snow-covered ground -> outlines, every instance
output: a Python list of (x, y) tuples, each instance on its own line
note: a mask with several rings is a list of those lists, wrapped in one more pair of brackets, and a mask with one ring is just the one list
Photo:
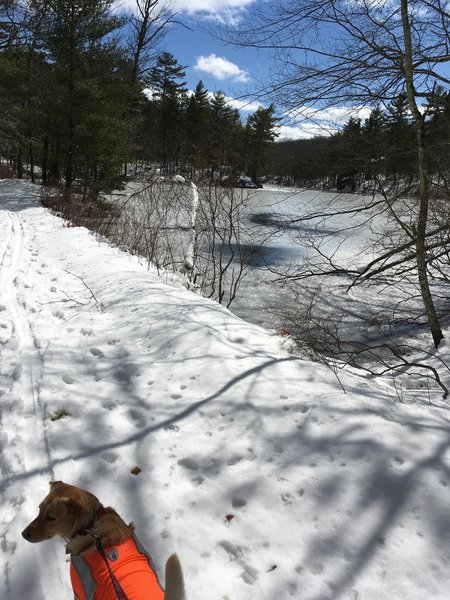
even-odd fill
[[(335, 374), (324, 366), (295, 359), (281, 349), (280, 340), (254, 325), (242, 321), (217, 304), (190, 293), (175, 283), (170, 285), (137, 259), (95, 238), (84, 228), (70, 228), (38, 205), (38, 188), (24, 182), (0, 180), (0, 330), (1, 558), (0, 599), (5, 600), (72, 599), (63, 541), (57, 539), (33, 546), (21, 538), (21, 530), (33, 517), (53, 478), (87, 488), (137, 526), (138, 536), (152, 555), (161, 575), (167, 555), (176, 550), (183, 564), (189, 600), (332, 600), (448, 599), (450, 587), (450, 415), (448, 410), (420, 405), (425, 392), (416, 391), (417, 404), (400, 405), (390, 380), (373, 381), (355, 371)], [(130, 472), (134, 465), (142, 470), (136, 477)]]

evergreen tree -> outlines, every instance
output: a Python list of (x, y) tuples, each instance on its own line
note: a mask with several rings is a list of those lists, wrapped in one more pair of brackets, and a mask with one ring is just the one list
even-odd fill
[(413, 176), (416, 168), (416, 159), (414, 151), (414, 135), (408, 103), (405, 93), (401, 93), (389, 103), (387, 107), (386, 126), (387, 130), (386, 137), (386, 175), (392, 178), (395, 183), (399, 177), (404, 178), (409, 178)]
[(184, 114), (184, 121), (185, 149), (184, 153), (186, 162), (191, 165), (192, 176), (196, 173), (197, 168), (205, 168), (207, 161), (207, 146), (211, 123), (211, 112), (208, 93), (204, 86), (203, 82), (199, 81), (193, 94), (187, 99), (187, 103)]
[(51, 93), (44, 93), (47, 118), (45, 125), (49, 156), (49, 170), (54, 180), (64, 175), (66, 187), (70, 188), (75, 178), (82, 179), (85, 187), (90, 187), (94, 180), (96, 188), (107, 189), (117, 185), (121, 162), (126, 158), (129, 137), (126, 130), (126, 124), (120, 125), (128, 95), (124, 73), (120, 63), (125, 60), (124, 54), (113, 40), (111, 35), (123, 24), (122, 20), (111, 14), (112, 0), (31, 0), (30, 5), (35, 15), (39, 16), (34, 34), (40, 50), (46, 58), (50, 73), (49, 78)]
[(254, 182), (258, 184), (260, 176), (264, 171), (268, 172), (272, 166), (274, 141), (277, 136), (275, 130), (278, 120), (275, 115), (275, 108), (272, 103), (267, 109), (260, 107), (251, 115), (248, 118), (245, 130), (246, 144), (246, 155), (248, 167), (248, 173)]
[(364, 153), (363, 132), (360, 118), (351, 117), (340, 132), (333, 136), (331, 153), (335, 167), (336, 186), (338, 190), (355, 191), (360, 184), (362, 179), (365, 166)]
[(242, 126), (240, 121), (239, 112), (231, 107), (226, 100), (225, 95), (221, 91), (215, 93), (210, 101), (211, 117), (211, 126), (209, 140), (208, 154), (210, 161), (211, 176), (214, 177), (216, 173), (221, 181), (223, 173), (223, 168), (226, 167), (233, 172), (242, 167), (242, 162), (239, 150), (239, 138), (242, 134)]
[(383, 172), (382, 160), (384, 159), (386, 147), (385, 140), (385, 130), (386, 120), (380, 105), (377, 105), (371, 112), (369, 116), (364, 122), (362, 130), (364, 157), (366, 162), (365, 169), (365, 180), (372, 181)]
[(154, 142), (159, 150), (159, 158), (162, 169), (167, 170), (170, 162), (173, 166), (178, 161), (181, 140), (180, 136), (182, 117), (182, 96), (185, 92), (185, 71), (173, 55), (168, 52), (164, 52), (157, 57), (156, 65), (150, 70), (149, 83), (158, 112), (157, 127), (154, 137)]
[(430, 96), (427, 111), (431, 116), (428, 126), (430, 149), (430, 170), (437, 175), (440, 181), (447, 181), (450, 170), (450, 154), (449, 150), (450, 144), (450, 91), (438, 85), (434, 93)]

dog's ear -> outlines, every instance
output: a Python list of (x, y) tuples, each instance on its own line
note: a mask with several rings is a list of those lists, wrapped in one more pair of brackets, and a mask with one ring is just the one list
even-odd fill
[(64, 504), (68, 511), (73, 513), (74, 512), (85, 512), (89, 510), (89, 506), (85, 503), (81, 502), (77, 499), (66, 497), (64, 497), (59, 500), (62, 504)]
[(72, 488), (70, 492), (67, 492), (61, 496), (60, 500), (66, 507), (68, 511), (73, 513), (90, 512), (98, 507), (99, 503), (98, 499), (93, 495), (87, 491), (76, 488)]
[(64, 484), (63, 483), (62, 481), (50, 481), (49, 483), (51, 491), (52, 490), (60, 485)]

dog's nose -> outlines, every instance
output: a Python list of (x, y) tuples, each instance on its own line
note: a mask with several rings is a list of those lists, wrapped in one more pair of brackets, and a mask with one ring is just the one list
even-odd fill
[(31, 535), (31, 533), (29, 527), (28, 527), (23, 530), (22, 535), (26, 540), (29, 540)]

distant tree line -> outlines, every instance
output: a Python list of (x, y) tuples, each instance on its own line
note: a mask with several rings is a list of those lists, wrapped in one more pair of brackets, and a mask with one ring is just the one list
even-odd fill
[[(276, 145), (275, 172), (286, 181), (308, 187), (321, 187), (341, 191), (372, 190), (384, 185), (401, 184), (405, 189), (417, 179), (417, 153), (415, 145), (416, 132), (405, 92), (401, 93), (384, 108), (377, 104), (366, 119), (350, 118), (343, 128), (332, 136), (281, 142)], [(438, 87), (425, 109), (425, 129), (429, 152), (428, 160), (429, 176), (435, 187), (445, 187), (450, 173), (450, 92)]]
[(156, 53), (166, 25), (175, 18), (167, 8), (161, 8), (158, 0), (136, 0), (135, 17), (122, 17), (112, 10), (113, 0), (1, 0), (0, 5), (0, 151), (3, 164), (7, 164), (18, 178), (27, 177), (48, 184), (63, 184), (69, 191), (74, 185), (86, 192), (106, 191), (120, 187), (130, 173), (129, 165), (141, 160), (157, 163), (163, 172), (180, 172), (189, 176), (228, 179), (243, 171), (256, 180), (269, 169), (274, 144), (276, 119), (274, 106), (261, 107), (244, 122), (222, 93), (209, 94), (200, 81), (193, 93), (188, 93), (184, 79), (184, 69), (169, 52)]
[(203, 82), (199, 81), (193, 93), (188, 94), (184, 80), (185, 71), (171, 53), (164, 52), (157, 56), (156, 64), (150, 69), (148, 81), (149, 95), (143, 106), (144, 121), (139, 145), (143, 152), (142, 157), (147, 161), (159, 163), (163, 170), (184, 170), (192, 178), (204, 175), (224, 180), (241, 171), (247, 173), (255, 182), (271, 168), (277, 120), (273, 103), (267, 108), (260, 107), (243, 123), (238, 110), (232, 107), (221, 91), (212, 94), (205, 89)]

